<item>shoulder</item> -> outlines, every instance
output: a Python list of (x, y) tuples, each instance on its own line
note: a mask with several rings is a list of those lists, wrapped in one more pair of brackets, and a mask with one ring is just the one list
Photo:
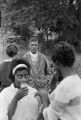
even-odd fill
[(8, 72), (7, 70), (9, 70), (9, 66), (11, 62), (12, 61), (4, 61), (4, 62), (0, 64), (0, 74), (4, 74)]
[(63, 79), (59, 85), (57, 86), (56, 90), (59, 91), (65, 91), (69, 93), (72, 91), (73, 91), (73, 87), (74, 87), (78, 84), (77, 79), (81, 79), (76, 75), (71, 75), (73, 76), (69, 76)]
[[(76, 74), (74, 75), (69, 76), (64, 79), (63, 79), (62, 83), (64, 86), (64, 84), (68, 86), (78, 83), (80, 79), (80, 81), (81, 81), (80, 77)], [(78, 82), (77, 81), (78, 79)]]
[(70, 86), (70, 80), (72, 79), (69, 75), (69, 77), (64, 78), (61, 82), (56, 88), (56, 91), (61, 91), (59, 92), (63, 91), (68, 90)]
[(45, 55), (39, 52), (38, 53), (39, 55), (43, 57), (47, 57)]
[(24, 55), (22, 56), (25, 57), (29, 56), (29, 51)]
[(1, 66), (9, 65), (7, 64), (9, 63), (13, 60), (11, 59), (7, 60), (4, 60), (0, 65)]
[(46, 60), (47, 60), (47, 59), (46, 55), (43, 54), (39, 52), (39, 54), (38, 52), (39, 56)]
[(10, 94), (11, 88), (11, 84), (10, 86), (3, 89), (0, 94), (2, 96), (6, 96), (9, 92)]

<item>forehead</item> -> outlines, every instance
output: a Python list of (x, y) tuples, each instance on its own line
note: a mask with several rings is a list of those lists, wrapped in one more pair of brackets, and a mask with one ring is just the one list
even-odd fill
[(38, 45), (38, 41), (32, 41), (28, 44), (30, 45), (34, 45), (34, 44)]
[(18, 69), (15, 74), (28, 74), (28, 70), (26, 69)]

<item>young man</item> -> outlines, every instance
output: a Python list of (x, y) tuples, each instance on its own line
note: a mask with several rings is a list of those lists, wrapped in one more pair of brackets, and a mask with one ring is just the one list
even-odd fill
[(24, 57), (28, 62), (29, 60), (29, 62), (31, 66), (30, 74), (31, 78), (30, 76), (29, 86), (30, 85), (38, 90), (38, 89), (43, 88), (45, 88), (50, 80), (51, 80), (51, 77), (49, 69), (49, 64), (47, 59), (45, 55), (41, 54), (38, 50), (38, 41), (37, 37), (32, 37), (31, 39), (30, 37), (29, 44), (29, 52), (24, 55)]
[(30, 67), (29, 63), (22, 59), (15, 59), (11, 61), (10, 67), (10, 71), (9, 76), (12, 82), (12, 84), (8, 87), (3, 90), (2, 91), (0, 94), (0, 120), (36, 120), (38, 116), (38, 104), (37, 100), (34, 96), (37, 90), (29, 86), (28, 85), (27, 83), (29, 79), (30, 73)]

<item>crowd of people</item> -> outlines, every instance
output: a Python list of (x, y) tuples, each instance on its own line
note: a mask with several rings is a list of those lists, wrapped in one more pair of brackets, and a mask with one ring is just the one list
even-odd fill
[[(75, 54), (73, 46), (72, 46), (68, 43), (63, 41), (56, 44), (55, 45), (53, 49), (53, 53), (51, 57), (51, 59), (54, 65), (54, 69), (51, 73), (51, 68), (49, 62), (49, 61), (46, 57), (46, 56), (39, 52), (38, 47), (39, 44), (36, 36), (30, 38), (28, 48), (29, 46), (29, 50), (26, 54), (21, 56), (17, 56), (18, 51), (17, 49), (14, 55), (14, 50), (11, 54), (9, 50), (9, 55), (13, 56), (13, 58), (9, 60), (6, 64), (7, 65), (2, 65), (6, 63), (5, 62), (0, 65), (0, 73), (1, 89), (2, 87), (0, 94), (0, 120), (80, 120), (81, 118), (81, 79), (78, 75), (73, 72), (73, 68), (75, 61)], [(8, 54), (8, 50), (7, 53)]]

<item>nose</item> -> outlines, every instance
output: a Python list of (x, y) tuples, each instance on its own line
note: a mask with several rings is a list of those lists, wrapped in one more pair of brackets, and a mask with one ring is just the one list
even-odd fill
[(23, 75), (22, 79), (22, 83), (26, 82), (26, 79)]

